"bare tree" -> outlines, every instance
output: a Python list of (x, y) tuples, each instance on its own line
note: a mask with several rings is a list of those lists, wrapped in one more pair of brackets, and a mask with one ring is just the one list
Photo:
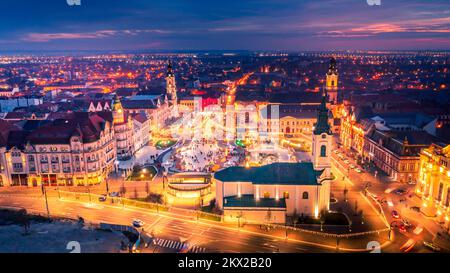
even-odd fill
[(23, 226), (24, 230), (24, 235), (28, 235), (30, 233), (29, 231), (31, 224), (31, 223), (27, 214), (27, 211), (24, 209), (19, 211), (18, 220), (20, 225)]

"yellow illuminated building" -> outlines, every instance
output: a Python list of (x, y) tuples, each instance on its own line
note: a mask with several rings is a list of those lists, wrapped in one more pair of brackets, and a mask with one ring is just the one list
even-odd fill
[(357, 154), (363, 157), (363, 153), (365, 132), (363, 125), (357, 122), (354, 113), (350, 113), (344, 109), (342, 112), (341, 124), (340, 133), (340, 140), (345, 149), (353, 150), (357, 152)]
[(419, 182), (416, 187), (416, 194), (422, 198), (422, 203), (421, 210), (425, 215), (435, 217), (437, 221), (444, 225), (447, 230), (449, 229), (450, 213), (450, 145), (442, 146), (433, 143), (429, 148), (423, 150), (420, 155), (420, 165)]
[(336, 59), (335, 58), (331, 58), (329, 67), (328, 71), (326, 75), (326, 88), (329, 98), (329, 102), (332, 104), (337, 104), (338, 100), (338, 75), (336, 63)]

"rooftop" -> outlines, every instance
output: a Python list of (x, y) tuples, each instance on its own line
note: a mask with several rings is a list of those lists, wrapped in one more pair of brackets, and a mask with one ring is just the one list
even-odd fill
[(301, 163), (275, 163), (258, 167), (253, 167), (247, 168), (238, 166), (230, 167), (220, 170), (214, 174), (214, 178), (223, 182), (235, 182), (239, 181), (244, 182), (251, 182), (254, 184), (268, 184), (272, 185), (276, 184), (281, 185), (320, 185), (317, 180), (318, 173), (315, 171), (311, 162), (303, 162)]

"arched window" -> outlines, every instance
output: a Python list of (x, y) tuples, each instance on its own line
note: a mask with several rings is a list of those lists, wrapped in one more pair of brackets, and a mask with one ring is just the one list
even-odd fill
[(304, 191), (306, 192), (303, 192), (302, 197), (302, 199), (308, 199), (309, 197), (309, 196), (308, 192)]
[(320, 151), (320, 156), (322, 157), (326, 157), (326, 154), (327, 150), (326, 152), (326, 146), (324, 145), (322, 145)]
[(442, 200), (443, 190), (443, 185), (444, 187), (443, 183), (440, 183), (438, 193), (438, 201), (441, 201)]

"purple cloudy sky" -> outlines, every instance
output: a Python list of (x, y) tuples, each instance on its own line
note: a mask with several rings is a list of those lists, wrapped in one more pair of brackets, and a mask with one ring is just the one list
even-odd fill
[(31, 50), (225, 50), (300, 50), (413, 49), (450, 49), (450, 0), (381, 0), (381, 6), (370, 6), (363, 0), (230, 0), (226, 1), (202, 0), (81, 0), (81, 6), (69, 6), (65, 0), (2, 0), (2, 14), (0, 18), (0, 51)]

